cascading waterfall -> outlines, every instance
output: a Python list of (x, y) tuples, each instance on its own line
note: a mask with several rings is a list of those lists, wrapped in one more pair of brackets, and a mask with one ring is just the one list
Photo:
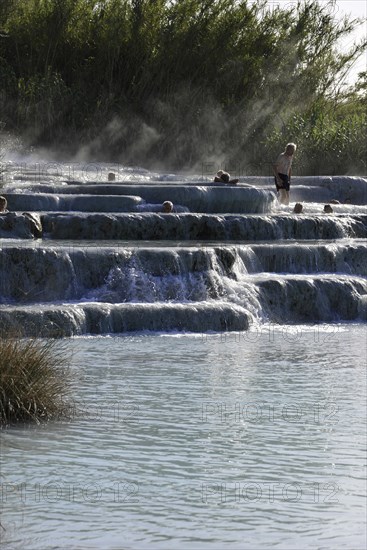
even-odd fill
[[(335, 205), (335, 214), (325, 215), (317, 202), (306, 203), (303, 215), (294, 215), (291, 207), (278, 210), (274, 194), (265, 181), (255, 178), (256, 187), (243, 182), (236, 186), (217, 186), (155, 182), (100, 184), (31, 184), (24, 178), (21, 186), (15, 178), (3, 189), (10, 208), (20, 214), (11, 214), (13, 223), (6, 225), (6, 215), (0, 216), (0, 230), (3, 237), (0, 253), (0, 327), (30, 335), (53, 336), (116, 333), (136, 331), (245, 331), (254, 323), (272, 322), (281, 324), (350, 321), (365, 321), (367, 317), (367, 211), (362, 202), (366, 187), (363, 179), (337, 179), (333, 188), (333, 178), (315, 181), (302, 178), (298, 186), (294, 183), (294, 195), (320, 187), (339, 196), (346, 191), (359, 199), (358, 204)], [(18, 240), (30, 235), (20, 229), (24, 209), (39, 212), (44, 239), (30, 241)], [(156, 212), (163, 200), (173, 201), (177, 211), (170, 214)], [(151, 203), (153, 212), (138, 210), (141, 205), (148, 211)]]
[[(160, 318), (168, 313), (159, 308), (169, 304), (171, 308), (181, 305), (187, 306), (187, 315), (193, 315), (190, 306), (199, 304), (208, 306), (213, 314), (216, 303), (221, 313), (225, 304), (227, 312), (232, 305), (241, 309), (247, 320), (283, 322), (310, 321), (327, 321), (364, 318), (363, 301), (367, 293), (367, 282), (359, 273), (366, 274), (367, 248), (361, 243), (351, 247), (345, 244), (313, 245), (244, 245), (176, 248), (128, 248), (118, 252), (106, 247), (94, 248), (26, 248), (8, 245), (1, 250), (1, 299), (3, 306), (0, 312), (1, 323), (9, 322), (9, 309), (20, 318), (33, 311), (32, 326), (38, 327), (45, 322), (45, 311), (53, 311), (53, 317), (59, 315), (58, 330), (66, 323), (68, 333), (78, 333), (88, 327), (86, 312), (96, 317), (96, 307), (104, 308), (103, 319), (100, 329), (113, 327), (106, 320), (107, 315), (116, 316), (125, 310), (131, 314), (131, 306), (156, 304), (157, 321), (153, 329), (160, 330), (164, 324)], [(43, 313), (38, 324), (35, 320), (37, 310)], [(204, 320), (204, 327), (210, 325), (210, 320)], [(343, 268), (345, 275), (338, 274)]]

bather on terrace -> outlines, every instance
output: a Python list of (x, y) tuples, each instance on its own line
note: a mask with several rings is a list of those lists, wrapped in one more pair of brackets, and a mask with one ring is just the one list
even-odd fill
[(0, 214), (3, 214), (8, 213), (7, 206), (7, 201), (5, 197), (1, 196), (0, 197)]
[(137, 212), (145, 212), (166, 213), (186, 213), (190, 212), (189, 208), (181, 205), (175, 205), (170, 201), (164, 201), (163, 204), (147, 203), (140, 204), (136, 206)]
[(222, 170), (219, 170), (214, 178), (214, 183), (228, 184), (233, 185), (237, 184), (239, 180), (237, 179), (230, 179), (230, 175), (229, 173)]

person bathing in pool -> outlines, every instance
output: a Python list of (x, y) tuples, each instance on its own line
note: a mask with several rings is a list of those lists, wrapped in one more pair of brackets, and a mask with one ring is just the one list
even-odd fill
[(0, 197), (0, 212), (1, 214), (8, 213), (7, 206), (7, 201), (5, 197), (1, 196)]
[(214, 182), (217, 183), (231, 184), (232, 185), (237, 184), (239, 180), (237, 179), (230, 179), (230, 174), (227, 172), (220, 170), (219, 170), (214, 178)]
[(286, 146), (285, 151), (279, 155), (276, 161), (273, 165), (273, 170), (275, 179), (275, 183), (277, 191), (279, 195), (280, 204), (289, 205), (289, 198), (291, 175), (291, 168), (294, 154), (297, 148), (296, 144), (292, 143), (288, 143)]

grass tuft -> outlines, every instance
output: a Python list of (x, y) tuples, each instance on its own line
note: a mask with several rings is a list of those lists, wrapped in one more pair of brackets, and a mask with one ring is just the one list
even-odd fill
[(68, 415), (68, 406), (67, 397), (70, 386), (70, 377), (67, 370), (67, 358), (64, 347), (58, 340), (26, 339), (15, 337), (0, 337), (0, 425), (7, 425), (19, 422), (34, 422), (39, 423), (43, 421), (59, 419)]

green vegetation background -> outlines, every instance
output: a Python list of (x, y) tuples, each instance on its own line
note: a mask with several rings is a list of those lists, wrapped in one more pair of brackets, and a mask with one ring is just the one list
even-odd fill
[(347, 70), (367, 44), (354, 44), (349, 51), (341, 51), (336, 42), (355, 28), (357, 21), (337, 20), (335, 2), (310, 1), (274, 3), (227, 0), (99, 0), (2, 0), (0, 6), (0, 98), (1, 122), (7, 131), (23, 135), (28, 144), (51, 146), (62, 155), (77, 154), (92, 158), (176, 169), (215, 169), (219, 163), (233, 173), (266, 174), (272, 161), (289, 140), (298, 143), (297, 174), (366, 174), (367, 153), (366, 144), (366, 73), (362, 73), (355, 87), (344, 92), (341, 85)]

